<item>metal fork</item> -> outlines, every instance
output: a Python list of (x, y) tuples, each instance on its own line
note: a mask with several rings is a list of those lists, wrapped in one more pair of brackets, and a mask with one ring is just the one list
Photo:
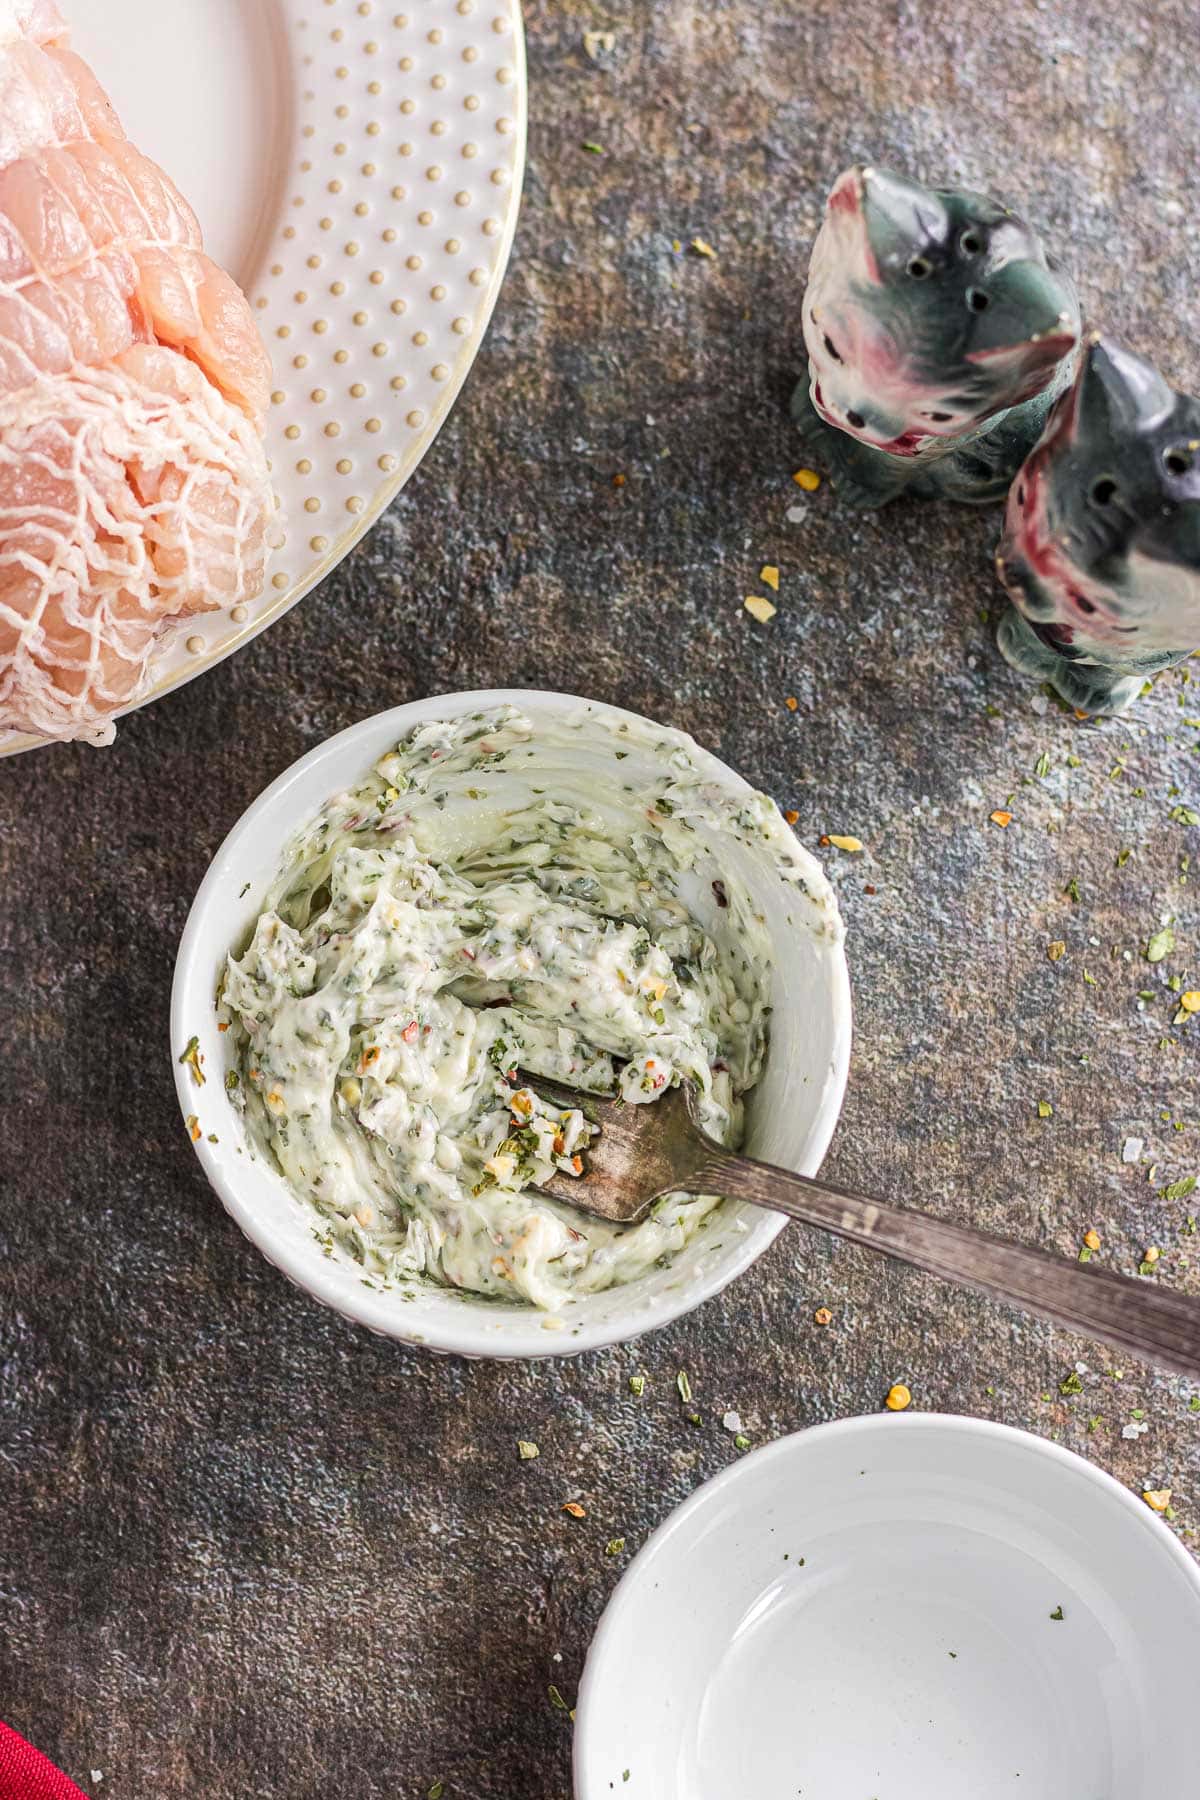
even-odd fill
[(643, 1105), (589, 1095), (521, 1070), (519, 1080), (556, 1107), (579, 1108), (600, 1131), (584, 1153), (581, 1175), (555, 1174), (537, 1190), (588, 1214), (630, 1225), (644, 1218), (655, 1201), (668, 1193), (715, 1194), (765, 1207), (992, 1295), (1015, 1306), (1187, 1375), (1200, 1375), (1200, 1299), (1019, 1244), (885, 1200), (868, 1198), (732, 1152), (706, 1135), (697, 1122), (693, 1086), (688, 1082), (668, 1090), (656, 1103)]

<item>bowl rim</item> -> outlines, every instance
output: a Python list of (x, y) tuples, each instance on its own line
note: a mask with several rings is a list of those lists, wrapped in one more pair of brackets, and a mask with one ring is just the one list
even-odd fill
[(594, 1699), (619, 1649), (618, 1639), (626, 1618), (663, 1551), (690, 1526), (695, 1514), (742, 1481), (749, 1466), (760, 1472), (767, 1463), (783, 1463), (813, 1441), (905, 1431), (971, 1439), (987, 1438), (1006, 1445), (1010, 1451), (1045, 1459), (1083, 1475), (1096, 1489), (1113, 1497), (1134, 1524), (1130, 1529), (1143, 1531), (1185, 1580), (1200, 1609), (1200, 1566), (1163, 1522), (1127, 1487), (1113, 1475), (1068, 1448), (1017, 1426), (957, 1413), (868, 1413), (821, 1423), (787, 1434), (739, 1458), (695, 1489), (666, 1516), (638, 1551), (611, 1592), (589, 1646), (578, 1688), (572, 1758), (574, 1800), (601, 1800), (600, 1775), (593, 1780), (588, 1768), (605, 1746), (591, 1741)]
[[(573, 1356), (633, 1339), (668, 1324), (719, 1293), (765, 1252), (789, 1220), (763, 1211), (728, 1254), (681, 1287), (640, 1302), (624, 1330), (615, 1319), (586, 1322), (560, 1338), (544, 1329), (544, 1315), (532, 1308), (511, 1309), (528, 1320), (525, 1331), (508, 1326), (502, 1341), (487, 1327), (496, 1310), (455, 1298), (453, 1314), (433, 1320), (395, 1303), (395, 1296), (362, 1287), (346, 1292), (333, 1266), (310, 1254), (306, 1243), (281, 1241), (261, 1219), (202, 1135), (192, 1146), (209, 1183), (241, 1231), (282, 1274), (322, 1304), (377, 1333), (435, 1352), (507, 1361)], [(261, 815), (295, 789), (304, 789), (315, 770), (337, 759), (355, 740), (396, 735), (425, 720), (506, 704), (548, 712), (584, 708), (660, 730), (677, 729), (603, 700), (538, 688), (473, 689), (428, 696), (377, 712), (324, 739), (289, 765), (247, 805), (214, 852), (189, 909), (176, 955), (169, 1011), (170, 1050), (177, 1097), (185, 1120), (195, 1111), (188, 1070), (178, 1062), (178, 1046), (189, 1039), (198, 1001), (209, 1006), (208, 971), (199, 964), (199, 944), (239, 849)], [(801, 1173), (818, 1173), (840, 1117), (848, 1078), (852, 1037), (852, 1000), (844, 942), (820, 947), (827, 957), (831, 992), (829, 1069)], [(680, 732), (713, 772), (751, 794), (752, 783), (685, 732)], [(291, 829), (296, 829), (321, 800), (306, 799), (296, 806)], [(629, 1283), (629, 1294), (636, 1297), (639, 1284)]]

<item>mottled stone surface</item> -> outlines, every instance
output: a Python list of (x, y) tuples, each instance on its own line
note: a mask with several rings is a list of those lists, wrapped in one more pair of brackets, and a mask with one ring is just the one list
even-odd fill
[[(1133, 1272), (1149, 1244), (1162, 1248), (1159, 1279), (1200, 1291), (1199, 1246), (1166, 1184), (1200, 1170), (1195, 1024), (1176, 1029), (1170, 976), (1200, 987), (1197, 880), (1180, 880), (1200, 833), (1169, 818), (1177, 803), (1200, 806), (1200, 685), (1174, 673), (1127, 720), (1100, 730), (1065, 717), (1008, 671), (991, 643), (993, 515), (914, 508), (851, 516), (827, 488), (803, 497), (786, 416), (806, 252), (828, 183), (855, 156), (1006, 194), (1072, 256), (1087, 309), (1193, 389), (1200, 92), (1181, 48), (1195, 33), (1190, 4), (1090, 7), (737, 0), (707, 13), (679, 0), (639, 0), (614, 12), (571, 2), (531, 8), (532, 160), (513, 268), (485, 349), (446, 431), (384, 523), (319, 593), (229, 664), (124, 724), (113, 750), (53, 749), (0, 768), (3, 1107), (0, 1143), (0, 1710), (87, 1785), (116, 1800), (414, 1800), (441, 1778), (448, 1800), (567, 1800), (570, 1724), (546, 1699), (549, 1681), (573, 1698), (588, 1639), (625, 1559), (603, 1555), (614, 1533), (635, 1548), (670, 1507), (737, 1455), (719, 1417), (736, 1406), (753, 1441), (878, 1406), (892, 1380), (909, 1382), (917, 1405), (1007, 1420), (1064, 1442), (1134, 1486), (1172, 1486), (1184, 1539), (1200, 1525), (1200, 1417), (1187, 1406), (1197, 1387), (1129, 1366), (1118, 1383), (1098, 1348), (795, 1227), (725, 1296), (640, 1345), (532, 1368), (439, 1361), (358, 1332), (288, 1286), (240, 1236), (202, 1180), (177, 1114), (165, 1022), (172, 956), (191, 896), (218, 840), (267, 780), (325, 735), (392, 701), (471, 685), (541, 683), (616, 700), (687, 728), (799, 812), (803, 837), (855, 832), (867, 851), (830, 857), (849, 927), (858, 1034), (850, 1090), (828, 1171), (1073, 1254), (1094, 1225), (1108, 1265)], [(764, 561), (782, 568), (778, 617), (761, 627), (741, 609)], [(688, 1368), (704, 1426), (682, 1421), (673, 1378)], [(1143, 946), (1169, 914), (1177, 948), (1153, 968)], [(597, 63), (582, 42), (593, 28), (615, 34)], [(1154, 1165), (1121, 1163), (1131, 1134)], [(539, 1441), (539, 1461), (517, 1461), (517, 1437)], [(717, 258), (673, 251), (700, 236)], [(1078, 1360), (1083, 1393), (1059, 1393)]]

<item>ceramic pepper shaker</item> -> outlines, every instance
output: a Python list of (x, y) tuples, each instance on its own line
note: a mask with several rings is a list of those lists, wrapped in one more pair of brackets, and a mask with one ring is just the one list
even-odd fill
[(828, 469), (840, 497), (861, 508), (878, 507), (902, 492), (979, 503), (1002, 499), (1017, 469), (1037, 439), (1055, 395), (1069, 381), (1081, 325), (1074, 285), (1048, 258), (1032, 229), (1003, 205), (975, 192), (929, 189), (886, 169), (853, 167), (837, 178), (813, 251), (802, 316), (808, 367), (793, 395), (792, 412), (811, 454)]
[(1186, 658), (1200, 643), (1200, 400), (1174, 391), (1149, 361), (1096, 334), (1085, 344), (1074, 385), (1060, 399), (1039, 442), (1020, 470), (1009, 497), (996, 568), (1012, 602), (998, 630), (999, 647), (1013, 666), (1050, 683), (1071, 705), (1089, 713), (1122, 711), (1139, 693), (1147, 677)]

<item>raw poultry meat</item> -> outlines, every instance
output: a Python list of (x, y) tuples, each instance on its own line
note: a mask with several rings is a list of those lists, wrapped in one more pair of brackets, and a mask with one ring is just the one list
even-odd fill
[(152, 650), (170, 620), (249, 599), (261, 590), (273, 502), (260, 434), (270, 386), (270, 364), (246, 299), (232, 278), (205, 256), (195, 215), (166, 175), (131, 145), (89, 67), (71, 51), (55, 0), (0, 0), (0, 730), (111, 742), (113, 713), (137, 697)]

